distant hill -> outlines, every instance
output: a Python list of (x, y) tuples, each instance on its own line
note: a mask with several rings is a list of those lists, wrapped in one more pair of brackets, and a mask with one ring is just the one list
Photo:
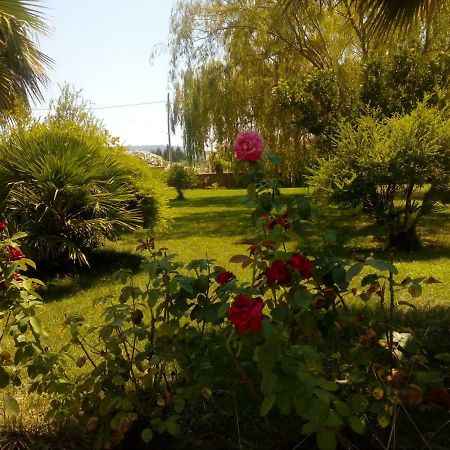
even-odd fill
[(128, 150), (132, 152), (138, 151), (142, 151), (154, 153), (155, 152), (159, 149), (160, 149), (162, 153), (167, 148), (167, 144), (163, 144), (159, 145), (141, 145), (127, 146)]

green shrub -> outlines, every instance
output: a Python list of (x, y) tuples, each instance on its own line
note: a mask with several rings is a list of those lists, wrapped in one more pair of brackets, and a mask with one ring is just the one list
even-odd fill
[(113, 151), (120, 164), (129, 175), (130, 181), (134, 188), (136, 196), (135, 206), (142, 210), (143, 216), (143, 226), (148, 229), (155, 230), (155, 228), (161, 229), (165, 226), (167, 217), (166, 201), (167, 199), (166, 178), (166, 174), (163, 169), (152, 167), (144, 160), (132, 154), (128, 153), (124, 147), (118, 147)]
[(179, 165), (175, 165), (170, 168), (168, 172), (167, 183), (169, 187), (173, 187), (177, 190), (178, 198), (180, 200), (184, 199), (184, 194), (182, 190), (191, 189), (195, 186), (197, 182), (197, 178), (195, 172), (191, 169)]
[(126, 173), (112, 153), (108, 153), (98, 140), (91, 140), (89, 135), (83, 134), (75, 127), (36, 124), (25, 130), (18, 130), (10, 135), (0, 147), (0, 206), (12, 227), (28, 232), (25, 242), (31, 255), (39, 261), (50, 261), (59, 263), (69, 261), (88, 265), (87, 252), (98, 246), (103, 239), (113, 239), (122, 231), (135, 229), (142, 224), (142, 213), (136, 208), (130, 207), (136, 199)]
[(314, 187), (317, 197), (333, 201), (341, 205), (350, 207), (363, 206), (366, 211), (373, 215), (377, 222), (387, 227), (389, 234), (389, 243), (393, 246), (399, 245), (410, 248), (419, 244), (416, 230), (418, 219), (428, 213), (440, 202), (446, 201), (444, 193), (448, 191), (450, 175), (450, 119), (445, 111), (420, 105), (409, 114), (384, 120), (374, 116), (364, 116), (359, 119), (356, 126), (342, 124), (337, 142), (337, 150), (334, 156), (327, 160), (322, 160), (319, 167), (310, 178), (310, 185)]

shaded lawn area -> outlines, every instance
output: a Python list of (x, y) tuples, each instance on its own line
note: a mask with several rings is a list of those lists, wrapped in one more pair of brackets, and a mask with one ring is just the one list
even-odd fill
[[(314, 224), (305, 224), (304, 239), (300, 246), (302, 251), (313, 254), (317, 240), (309, 239), (320, 230), (333, 229), (338, 235), (338, 254), (348, 257), (357, 254), (367, 255), (373, 254), (381, 258), (392, 259), (405, 277), (433, 276), (444, 283), (426, 286), (423, 297), (416, 300), (417, 304), (427, 307), (440, 305), (447, 306), (450, 302), (450, 231), (449, 226), (450, 210), (443, 211), (423, 219), (419, 232), (423, 236), (424, 248), (414, 252), (381, 251), (380, 231), (370, 219), (356, 210), (341, 210), (337, 208), (328, 208), (324, 210), (317, 210)], [(169, 253), (176, 253), (182, 261), (208, 257), (216, 260), (217, 264), (227, 267), (243, 279), (249, 279), (249, 271), (243, 271), (239, 266), (228, 262), (232, 255), (246, 252), (247, 246), (240, 243), (246, 238), (251, 238), (253, 231), (248, 209), (239, 201), (245, 194), (244, 190), (199, 190), (187, 191), (186, 201), (170, 200), (172, 219), (170, 230), (157, 237), (156, 246), (169, 248)], [(138, 240), (146, 237), (145, 231), (125, 235), (118, 242), (108, 243), (94, 253), (91, 269), (80, 270), (75, 274), (47, 281), (47, 291), (42, 293), (47, 304), (42, 312), (42, 316), (47, 325), (58, 326), (66, 313), (78, 312), (90, 317), (97, 309), (91, 305), (93, 300), (108, 295), (118, 295), (121, 285), (114, 275), (120, 269), (129, 269), (135, 273), (137, 282), (142, 281), (144, 276), (138, 269), (143, 255), (134, 251)], [(304, 188), (283, 189), (284, 194), (291, 198), (308, 195)]]

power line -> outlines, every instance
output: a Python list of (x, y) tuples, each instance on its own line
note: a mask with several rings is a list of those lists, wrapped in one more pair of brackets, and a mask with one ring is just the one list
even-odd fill
[[(130, 104), (114, 105), (89, 108), (92, 110), (101, 110), (117, 108), (131, 107), (147, 105), (158, 104), (166, 103), (168, 101), (164, 100), (161, 100), (163, 101), (157, 101), (140, 103)], [(49, 108), (33, 108), (30, 110), (35, 111), (48, 111), (51, 109)]]

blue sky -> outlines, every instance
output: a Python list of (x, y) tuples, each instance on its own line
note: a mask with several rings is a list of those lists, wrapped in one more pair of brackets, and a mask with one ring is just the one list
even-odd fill
[[(153, 47), (159, 43), (167, 43), (171, 8), (176, 0), (91, 0), (45, 0), (48, 24), (53, 28), (51, 35), (39, 39), (41, 49), (55, 61), (53, 70), (49, 72), (50, 82), (44, 93), (46, 101), (35, 108), (46, 107), (50, 99), (58, 96), (58, 85), (67, 82), (82, 90), (84, 97), (92, 101), (96, 107), (166, 100), (168, 85), (168, 54), (163, 54), (151, 64), (149, 60)], [(165, 104), (158, 104), (96, 111), (96, 115), (103, 120), (110, 133), (130, 145), (167, 143), (167, 130)], [(180, 135), (172, 138), (175, 145), (181, 144)]]

